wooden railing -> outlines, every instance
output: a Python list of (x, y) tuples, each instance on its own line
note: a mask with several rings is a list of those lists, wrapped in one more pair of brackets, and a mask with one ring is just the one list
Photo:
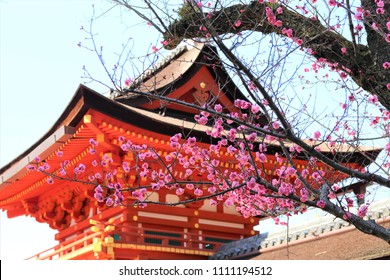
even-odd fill
[(180, 249), (190, 249), (200, 251), (215, 252), (221, 245), (230, 241), (228, 238), (223, 238), (219, 236), (207, 234), (199, 234), (196, 232), (173, 231), (150, 228), (141, 228), (119, 224), (109, 226), (105, 225), (100, 227), (100, 230), (91, 231), (71, 238), (52, 248), (33, 256), (27, 259), (49, 260), (62, 259), (70, 259), (74, 256), (86, 253), (93, 253), (93, 246), (94, 238), (98, 238), (103, 242), (105, 237), (113, 237), (114, 243), (126, 244), (149, 245), (165, 247), (174, 247)]
[(184, 232), (164, 230), (144, 227), (145, 228), (140, 228), (121, 225), (117, 229), (111, 233), (116, 243), (134, 243), (142, 245), (172, 246), (178, 248), (202, 250), (212, 252), (218, 250), (222, 244), (235, 240), (235, 239), (224, 238), (218, 235), (205, 234), (201, 234), (193, 232)]
[(96, 237), (100, 237), (102, 233), (96, 232), (88, 232), (66, 241), (56, 246), (46, 250), (42, 252), (27, 259), (28, 260), (55, 260), (60, 259), (64, 257), (69, 254), (93, 244), (93, 239)]

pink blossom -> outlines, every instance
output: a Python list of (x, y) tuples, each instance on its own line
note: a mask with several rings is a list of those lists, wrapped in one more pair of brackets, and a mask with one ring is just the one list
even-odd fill
[(303, 203), (307, 202), (309, 199), (308, 195), (305, 194), (300, 197), (300, 201)]
[(367, 205), (364, 205), (360, 206), (360, 207), (358, 211), (358, 216), (362, 218), (366, 216), (368, 210), (368, 206)]
[(341, 48), (341, 50), (342, 54), (346, 54), (347, 53), (347, 49), (345, 47)]
[(195, 195), (198, 196), (202, 196), (203, 195), (203, 191), (199, 188), (197, 188), (194, 192)]
[(28, 165), (27, 164), (26, 169), (30, 171), (35, 171), (36, 170), (36, 166), (32, 165)]
[(384, 6), (384, 2), (381, 0), (379, 1), (377, 1), (377, 7), (383, 8)]
[(386, 144), (385, 149), (390, 155), (390, 142)]
[(385, 69), (389, 69), (390, 67), (390, 62), (384, 62), (383, 65), (384, 70)]
[(314, 139), (317, 140), (320, 138), (321, 134), (319, 131), (315, 131), (317, 132), (314, 132)]
[(328, 198), (331, 199), (335, 199), (336, 198), (336, 194), (332, 191), (328, 194)]
[(378, 102), (378, 98), (377, 95), (371, 95), (368, 100), (370, 103), (376, 104)]
[(379, 117), (375, 117), (371, 122), (370, 125), (375, 127), (378, 123), (379, 123), (380, 119)]
[(100, 193), (95, 192), (94, 194), (94, 198), (99, 202), (103, 202), (104, 199), (102, 194)]
[(292, 167), (290, 167), (290, 166), (286, 168), (286, 174), (290, 176), (295, 176), (296, 174), (296, 169)]
[(203, 125), (207, 124), (208, 120), (208, 118), (204, 116), (203, 116), (199, 118), (198, 118), (197, 122), (202, 125)]
[(362, 12), (356, 12), (354, 15), (354, 17), (356, 20), (361, 21), (363, 20), (363, 16)]
[(306, 178), (309, 174), (309, 171), (307, 169), (303, 169), (301, 172), (302, 177)]
[(108, 199), (107, 197), (106, 204), (109, 208), (110, 207), (114, 204), (114, 200), (113, 199), (109, 197)]
[(303, 40), (298, 38), (295, 38), (294, 41), (296, 44), (301, 45), (303, 44)]
[(124, 85), (128, 87), (132, 84), (132, 80), (129, 78), (127, 78), (124, 83), (126, 84)]
[(349, 76), (343, 71), (341, 71), (339, 74), (342, 79), (345, 79)]
[(323, 177), (325, 174), (325, 172), (321, 170), (320, 169), (317, 173), (317, 171), (312, 173), (312, 176), (315, 181), (316, 179), (316, 182), (322, 182), (323, 178)]
[(387, 29), (390, 30), (390, 19), (386, 24)]
[(278, 7), (277, 10), (276, 10), (278, 14), (282, 14), (283, 12), (283, 11), (282, 7)]
[(343, 219), (346, 220), (347, 220), (351, 218), (351, 213), (349, 212), (345, 212), (347, 213), (343, 215)]
[(215, 206), (218, 205), (217, 201), (213, 200), (215, 199), (210, 199), (210, 204), (211, 206)]
[(347, 203), (348, 208), (349, 207), (353, 207), (354, 201), (353, 199), (346, 197), (345, 199)]
[(54, 179), (52, 177), (48, 177), (47, 179), (47, 183), (50, 184), (54, 184)]
[(283, 28), (282, 30), (282, 34), (286, 35), (287, 37), (292, 38), (293, 36), (293, 31), (290, 27), (290, 29)]
[(264, 153), (256, 152), (256, 157), (259, 161), (263, 163), (267, 161), (267, 158), (265, 154)]
[(260, 107), (256, 104), (252, 104), (251, 108), (251, 112), (254, 114), (256, 114), (260, 111)]
[(359, 24), (358, 23), (355, 27), (355, 28), (357, 31), (361, 31), (363, 28), (363, 26)]
[(377, 8), (376, 11), (377, 14), (384, 14), (384, 8)]
[(188, 145), (191, 146), (195, 146), (196, 142), (196, 137), (189, 137), (187, 140)]
[(201, 1), (197, 1), (199, 2), (196, 2), (198, 8), (202, 8), (203, 6), (202, 2)]
[(390, 84), (389, 82), (386, 86), (389, 91), (390, 89)]
[(94, 139), (91, 138), (89, 141), (89, 144), (93, 146), (97, 146), (98, 144), (98, 142)]
[(153, 53), (154, 52), (158, 52), (158, 48), (157, 47), (153, 45), (152, 48)]
[(223, 108), (220, 104), (216, 104), (214, 107), (214, 110), (219, 113), (221, 113)]
[(316, 207), (323, 208), (325, 207), (325, 202), (323, 200), (318, 200), (320, 201), (317, 201), (316, 205), (318, 206)]
[(234, 24), (235, 27), (237, 27), (241, 26), (242, 23), (241, 20), (236, 20)]
[(280, 123), (278, 122), (273, 122), (272, 125), (273, 128), (277, 130), (278, 129), (280, 128)]
[(185, 176), (188, 177), (192, 175), (193, 171), (191, 169), (187, 169), (185, 172)]
[(226, 207), (229, 207), (234, 205), (234, 198), (231, 197), (227, 199), (224, 204), (225, 204)]
[(177, 188), (175, 192), (177, 196), (178, 194), (179, 196), (183, 194), (184, 193), (184, 189), (182, 188)]

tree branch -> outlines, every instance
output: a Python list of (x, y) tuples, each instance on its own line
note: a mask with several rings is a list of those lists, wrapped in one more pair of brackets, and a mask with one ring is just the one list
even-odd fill
[[(282, 6), (282, 14), (276, 14), (278, 20), (281, 20), (283, 25), (280, 27), (273, 26), (267, 19), (265, 8), (270, 7), (276, 9), (276, 7), (266, 3), (259, 3), (256, 1), (248, 5), (244, 4), (233, 5), (214, 12), (210, 15), (203, 14), (195, 9), (188, 9), (188, 14), (184, 17), (180, 18), (169, 26), (167, 32), (163, 35), (169, 44), (166, 48), (171, 49), (177, 46), (179, 42), (186, 38), (194, 38), (205, 37), (207, 32), (200, 31), (204, 19), (207, 18), (217, 35), (221, 35), (230, 33), (235, 34), (245, 31), (256, 31), (265, 34), (275, 33), (286, 38), (287, 34), (283, 33), (283, 28), (292, 29), (294, 38), (303, 40), (301, 46), (312, 50), (312, 55), (317, 59), (324, 58), (329, 62), (338, 64), (338, 68), (344, 70), (348, 69), (348, 74), (357, 84), (370, 93), (378, 95), (379, 100), (384, 107), (390, 110), (390, 96), (389, 91), (386, 86), (389, 79), (384, 80), (382, 76), (378, 77), (377, 72), (384, 72), (380, 65), (376, 64), (372, 56), (371, 45), (367, 46), (360, 44), (355, 44), (339, 34), (322, 25), (319, 20), (314, 20)], [(241, 24), (238, 26), (233, 25), (236, 20), (240, 20)], [(345, 48), (346, 53), (342, 52), (341, 48)], [(377, 49), (377, 53), (383, 50)], [(382, 42), (386, 42), (382, 37)], [(386, 77), (390, 75), (389, 72)]]

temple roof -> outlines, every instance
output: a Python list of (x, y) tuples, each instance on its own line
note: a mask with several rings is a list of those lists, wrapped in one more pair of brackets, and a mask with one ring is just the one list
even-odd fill
[[(51, 138), (58, 138), (59, 129), (66, 126), (64, 133), (71, 133), (71, 128), (76, 126), (83, 118), (85, 113), (90, 109), (94, 109), (106, 115), (127, 123), (130, 123), (143, 129), (166, 135), (171, 136), (179, 132), (190, 133), (200, 141), (211, 142), (210, 138), (206, 135), (206, 131), (210, 126), (196, 124), (192, 121), (168, 116), (163, 116), (157, 113), (119, 103), (104, 96), (81, 84), (72, 99), (64, 111), (47, 133), (42, 136), (39, 140), (28, 149), (9, 163), (0, 169), (0, 193), (8, 178), (4, 175), (16, 167), (23, 171), (26, 165), (33, 160), (33, 158), (39, 154), (34, 154), (33, 151), (37, 152), (43, 149), (42, 145), (49, 145), (45, 141)], [(350, 151), (350, 146), (340, 145), (338, 153), (341, 159), (344, 158), (344, 162), (350, 162), (365, 165), (376, 158), (376, 157), (382, 149), (369, 147), (361, 147), (359, 151)], [(269, 144), (267, 153), (282, 152), (280, 145), (276, 141)], [(318, 146), (322, 152), (329, 157), (335, 157), (325, 142)], [(262, 143), (265, 139), (259, 139)], [(287, 146), (291, 145), (286, 143)], [(348, 157), (344, 156), (348, 154)]]
[[(160, 100), (152, 101), (140, 95), (134, 93), (153, 89), (157, 93), (189, 102), (203, 102), (196, 98), (208, 91), (213, 97), (229, 111), (236, 110), (233, 103), (235, 98), (245, 98), (228, 76), (226, 72), (218, 62), (218, 58), (213, 47), (206, 45), (197, 45), (192, 48), (184, 47), (180, 49), (169, 58), (147, 74), (139, 78), (128, 90), (129, 95), (117, 96), (113, 99), (108, 98), (81, 84), (75, 94), (64, 111), (46, 134), (28, 149), (9, 163), (0, 169), (0, 208), (9, 203), (7, 197), (12, 196), (14, 202), (18, 191), (21, 199), (25, 197), (27, 192), (22, 188), (28, 188), (17, 181), (24, 177), (28, 172), (25, 167), (37, 156), (44, 158), (52, 154), (63, 145), (74, 138), (77, 149), (86, 148), (90, 137), (96, 137), (96, 128), (87, 128), (83, 130), (78, 130), (83, 123), (86, 115), (92, 112), (104, 123), (104, 118), (115, 123), (149, 135), (151, 139), (165, 138), (164, 142), (165, 148), (169, 146), (169, 138), (179, 132), (196, 137), (199, 142), (210, 144), (214, 141), (206, 132), (210, 126), (196, 124), (193, 117), (194, 111), (172, 104), (164, 104), (170, 114), (161, 114), (161, 104)], [(326, 143), (319, 143), (318, 147), (323, 154), (330, 158), (336, 158), (340, 162), (358, 167), (367, 165), (373, 161), (382, 149), (367, 147), (354, 148), (346, 145), (338, 145), (335, 155)], [(267, 153), (273, 155), (277, 152), (282, 155), (283, 151), (278, 141), (268, 142), (262, 137), (258, 137), (258, 143), (267, 142)], [(307, 155), (302, 152), (294, 159), (299, 168), (305, 168), (307, 161)], [(271, 177), (275, 170), (275, 161), (271, 159), (267, 171)], [(18, 188), (6, 188), (15, 183)], [(286, 142), (287, 147), (294, 144)], [(173, 74), (179, 69), (179, 75)], [(329, 168), (323, 164), (322, 168)], [(78, 141), (83, 141), (81, 146)], [(79, 155), (74, 153), (75, 158)]]
[(115, 101), (135, 107), (140, 107), (157, 112), (164, 108), (164, 113), (177, 117), (181, 117), (196, 113), (195, 111), (172, 104), (163, 104), (157, 100), (152, 100), (138, 93), (143, 92), (147, 92), (165, 96), (184, 101), (198, 105), (202, 105), (206, 102), (218, 100), (227, 110), (235, 110), (233, 103), (235, 99), (240, 99), (247, 100), (246, 96), (242, 93), (229, 76), (222, 61), (219, 56), (215, 47), (205, 44), (197, 43), (191, 42), (180, 46), (164, 59), (151, 68), (146, 70), (140, 77), (136, 78), (130, 86), (120, 93), (115, 93), (111, 96)]
[[(318, 219), (308, 218), (308, 220), (295, 226), (285, 227), (280, 225), (280, 229), (272, 232), (264, 232), (255, 236), (235, 241), (221, 246), (219, 251), (209, 258), (214, 259), (295, 259), (370, 259), (390, 257), (390, 248), (386, 242), (375, 237), (362, 233), (349, 223), (340, 219), (328, 215)], [(390, 201), (388, 200), (379, 201), (371, 204), (367, 216), (383, 226), (390, 227), (390, 210), (389, 205)]]

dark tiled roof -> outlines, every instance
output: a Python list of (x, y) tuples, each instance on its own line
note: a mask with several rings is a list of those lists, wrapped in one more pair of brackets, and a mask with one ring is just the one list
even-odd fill
[[(304, 224), (290, 228), (288, 234), (286, 228), (275, 232), (269, 233), (268, 232), (248, 238), (235, 241), (221, 246), (219, 251), (209, 259), (246, 259), (260, 255), (260, 249), (270, 249), (274, 247), (287, 246), (287, 244), (293, 245), (296, 242), (305, 242), (305, 240), (309, 241), (311, 237), (316, 237), (333, 232), (336, 232), (341, 229), (349, 227), (354, 228), (351, 224), (345, 221), (328, 216), (321, 219), (312, 219), (308, 222)], [(367, 218), (373, 219), (378, 221), (390, 218), (390, 200), (387, 200), (376, 202), (371, 205), (367, 214)]]
[(262, 242), (267, 238), (267, 233), (263, 234), (259, 234), (249, 238), (242, 239), (225, 244), (221, 246), (218, 252), (208, 259), (214, 260), (237, 259), (248, 259), (255, 256), (259, 254), (260, 247)]

